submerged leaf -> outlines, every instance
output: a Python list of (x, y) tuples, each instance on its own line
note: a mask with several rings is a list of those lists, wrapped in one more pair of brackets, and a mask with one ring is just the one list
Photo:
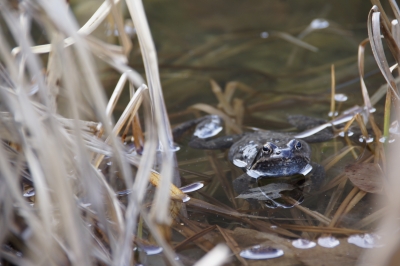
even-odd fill
[(347, 166), (345, 170), (346, 175), (350, 180), (353, 184), (355, 186), (364, 191), (371, 193), (378, 193), (382, 192), (383, 185), (381, 177), (382, 173), (378, 165), (373, 163), (363, 163), (361, 164), (355, 164)]

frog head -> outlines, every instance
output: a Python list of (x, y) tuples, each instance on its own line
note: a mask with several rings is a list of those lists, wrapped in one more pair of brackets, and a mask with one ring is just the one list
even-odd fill
[(311, 150), (309, 146), (305, 141), (298, 139), (291, 139), (286, 143), (280, 144), (272, 142), (266, 142), (263, 146), (259, 148), (251, 164), (247, 165), (246, 170), (248, 175), (255, 178), (262, 177), (274, 177), (289, 176), (297, 174), (301, 174), (305, 175), (311, 171), (310, 158)]

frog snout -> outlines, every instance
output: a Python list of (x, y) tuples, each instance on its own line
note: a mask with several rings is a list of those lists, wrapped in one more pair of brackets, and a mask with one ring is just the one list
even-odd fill
[(274, 155), (275, 153), (276, 157), (280, 157), (286, 159), (288, 159), (292, 157), (292, 151), (289, 149), (277, 149), (274, 151)]

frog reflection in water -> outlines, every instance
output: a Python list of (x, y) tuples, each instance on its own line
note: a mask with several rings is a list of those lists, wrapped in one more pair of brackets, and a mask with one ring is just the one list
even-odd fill
[[(318, 187), (321, 183), (324, 176), (324, 169), (319, 165), (311, 162), (310, 158), (311, 154), (311, 148), (307, 142), (319, 142), (326, 141), (332, 138), (334, 134), (329, 130), (322, 131), (317, 134), (304, 139), (295, 138), (296, 133), (290, 132), (283, 132), (265, 131), (263, 130), (235, 135), (225, 136), (214, 139), (208, 138), (219, 132), (223, 128), (217, 123), (222, 121), (216, 116), (207, 116), (199, 119), (187, 122), (174, 129), (174, 137), (176, 138), (190, 127), (197, 125), (195, 135), (189, 143), (189, 146), (198, 149), (225, 149), (230, 148), (228, 158), (234, 165), (244, 170), (245, 174), (234, 180), (234, 189), (239, 194), (249, 189), (250, 185), (255, 182), (258, 178), (272, 178), (297, 175), (306, 175), (310, 173), (313, 185), (313, 187)], [(297, 129), (304, 130), (325, 123), (323, 120), (298, 115), (289, 117), (289, 122), (299, 128)]]

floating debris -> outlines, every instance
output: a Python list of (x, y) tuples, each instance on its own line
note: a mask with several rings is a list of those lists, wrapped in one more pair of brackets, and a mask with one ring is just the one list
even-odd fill
[(375, 234), (365, 234), (363, 235), (352, 235), (347, 239), (348, 243), (350, 243), (362, 248), (377, 248), (385, 246), (379, 241), (381, 241), (381, 237)]
[(361, 143), (365, 142), (367, 143), (371, 143), (375, 140), (374, 139), (370, 134), (368, 137), (366, 137), (362, 135), (359, 137), (359, 142)]
[[(175, 152), (179, 151), (180, 150), (180, 146), (175, 143), (171, 144), (173, 145), (169, 145), (170, 151)], [(157, 151), (162, 152), (163, 152), (163, 147), (161, 143), (160, 141), (157, 149)]]
[(328, 115), (330, 117), (334, 117), (338, 116), (338, 112), (336, 111), (334, 112), (329, 112)]
[(292, 245), (296, 248), (301, 249), (308, 249), (312, 248), (316, 246), (316, 243), (307, 239), (299, 239), (292, 241)]
[(140, 249), (144, 251), (147, 255), (153, 255), (160, 254), (163, 250), (163, 248), (158, 246), (150, 245), (140, 245)]
[(130, 189), (126, 189), (128, 190), (117, 191), (116, 194), (118, 196), (124, 196), (128, 195), (132, 193), (132, 190)]
[(348, 100), (348, 97), (344, 94), (335, 94), (334, 99), (336, 100), (334, 101), (340, 102), (344, 102)]
[(133, 142), (124, 142), (125, 149), (128, 154), (130, 154), (136, 151), (136, 150), (135, 146)]
[(240, 256), (247, 259), (270, 259), (279, 257), (283, 255), (284, 254), (283, 250), (270, 247), (266, 246), (257, 245), (244, 250), (240, 251)]
[(23, 195), (23, 197), (31, 197), (35, 196), (35, 190), (32, 186), (31, 188), (26, 189)]
[(340, 243), (340, 241), (334, 237), (330, 236), (326, 237), (322, 237), (318, 238), (318, 245), (319, 245), (326, 248), (333, 248), (339, 245)]
[(184, 193), (188, 193), (196, 191), (204, 187), (204, 183), (202, 182), (197, 182), (190, 184), (180, 188), (180, 190)]
[(262, 32), (260, 35), (261, 38), (265, 39), (269, 37), (269, 33), (267, 32)]
[(191, 198), (187, 195), (186, 195), (182, 198), (182, 202), (185, 202), (183, 203), (188, 202)]
[(125, 33), (130, 37), (133, 38), (136, 34), (136, 29), (134, 27), (132, 20), (128, 19), (125, 22), (124, 29)]
[(312, 22), (310, 23), (310, 27), (313, 29), (324, 29), (328, 27), (329, 27), (330, 23), (326, 20), (324, 19), (319, 18), (312, 20)]
[(210, 115), (204, 120), (197, 125), (194, 134), (194, 136), (198, 136), (196, 137), (203, 139), (212, 137), (218, 134), (223, 129), (222, 124), (222, 119), (217, 115)]
[(345, 131), (341, 131), (338, 135), (341, 137), (345, 137), (346, 136), (350, 137), (354, 135), (354, 132), (350, 131), (344, 132)]
[(171, 148), (172, 151), (175, 152), (179, 151), (181, 149), (179, 145), (175, 143), (174, 142)]

